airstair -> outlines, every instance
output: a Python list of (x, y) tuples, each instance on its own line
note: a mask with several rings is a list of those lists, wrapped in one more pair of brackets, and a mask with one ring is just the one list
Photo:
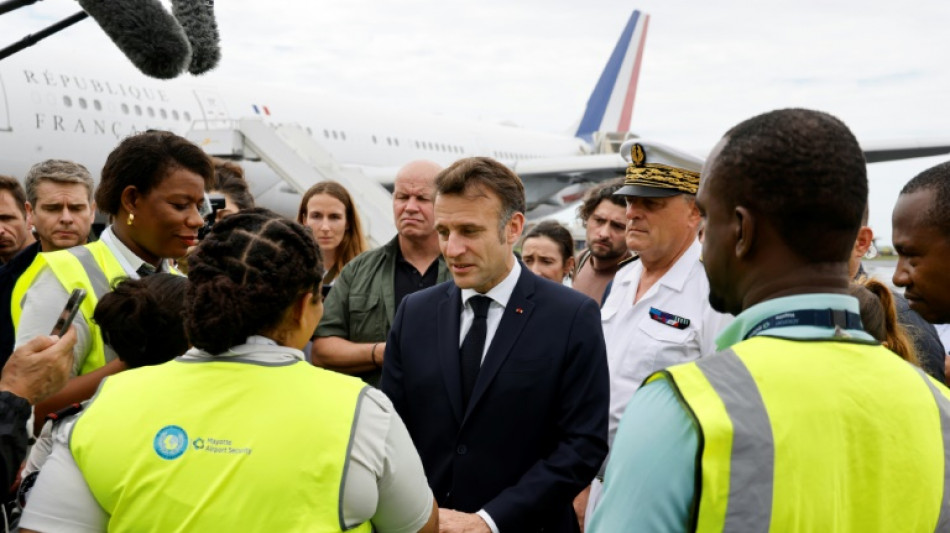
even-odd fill
[(627, 140), (638, 136), (630, 132), (595, 132), (593, 138), (593, 152), (597, 154), (618, 153), (623, 143)]
[(217, 120), (195, 124), (187, 137), (200, 146), (210, 155), (230, 159), (262, 160), (289, 185), (301, 194), (320, 181), (333, 180), (342, 184), (351, 194), (362, 221), (365, 235), (371, 246), (380, 246), (393, 238), (397, 234), (392, 215), (392, 196), (384, 187), (358, 169), (345, 167), (337, 163), (329, 152), (312, 138), (305, 129), (296, 124), (270, 124), (254, 118), (234, 120)]

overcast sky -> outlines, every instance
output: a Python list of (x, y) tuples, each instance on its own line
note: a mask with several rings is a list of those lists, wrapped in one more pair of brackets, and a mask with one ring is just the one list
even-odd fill
[[(861, 141), (949, 138), (950, 84), (946, 57), (950, 47), (950, 1), (877, 1), (713, 2), (697, 0), (588, 1), (542, 0), (418, 0), (278, 1), (220, 0), (215, 4), (225, 54), (217, 72), (204, 78), (210, 83), (250, 85), (258, 83), (338, 94), (401, 108), (494, 121), (510, 121), (527, 128), (559, 132), (573, 131), (598, 76), (634, 7), (651, 15), (632, 128), (642, 135), (704, 156), (728, 128), (747, 117), (779, 107), (800, 106), (825, 110), (846, 121)], [(946, 158), (931, 158), (909, 162), (871, 165), (872, 226), (889, 243), (891, 207), (901, 185), (916, 173)], [(0, 43), (11, 42), (79, 9), (73, 0), (48, 0), (0, 18)], [(35, 46), (85, 51), (103, 63), (125, 61), (91, 20)]]

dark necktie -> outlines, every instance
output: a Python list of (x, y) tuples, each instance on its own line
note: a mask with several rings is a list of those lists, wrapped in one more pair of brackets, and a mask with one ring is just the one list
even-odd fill
[(487, 332), (487, 316), (491, 298), (485, 296), (475, 295), (469, 301), (474, 313), (474, 319), (460, 349), (460, 360), (463, 401), (463, 408), (467, 408), (480, 368)]
[(156, 269), (151, 265), (147, 263), (144, 263), (138, 268), (137, 273), (140, 278), (143, 278), (156, 273)]

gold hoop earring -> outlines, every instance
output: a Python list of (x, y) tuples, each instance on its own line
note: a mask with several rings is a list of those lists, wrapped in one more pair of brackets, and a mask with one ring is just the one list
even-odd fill
[(127, 224), (128, 226), (132, 226), (134, 221), (134, 214), (130, 213), (129, 213), (127, 220)]

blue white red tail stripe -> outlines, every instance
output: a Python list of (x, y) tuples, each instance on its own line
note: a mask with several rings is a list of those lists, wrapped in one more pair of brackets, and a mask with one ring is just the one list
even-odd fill
[(632, 119), (633, 109), (633, 105), (635, 100), (642, 59), (649, 20), (649, 15), (644, 15), (643, 22), (634, 33), (634, 42), (638, 43), (635, 49), (635, 57), (628, 83), (623, 107), (621, 112), (619, 125), (616, 131), (624, 132), (629, 131)]
[(634, 11), (622, 33), (590, 98), (576, 135), (589, 142), (596, 131), (617, 132), (629, 131), (640, 68), (642, 60), (642, 52), (646, 36), (649, 16), (638, 11)]

